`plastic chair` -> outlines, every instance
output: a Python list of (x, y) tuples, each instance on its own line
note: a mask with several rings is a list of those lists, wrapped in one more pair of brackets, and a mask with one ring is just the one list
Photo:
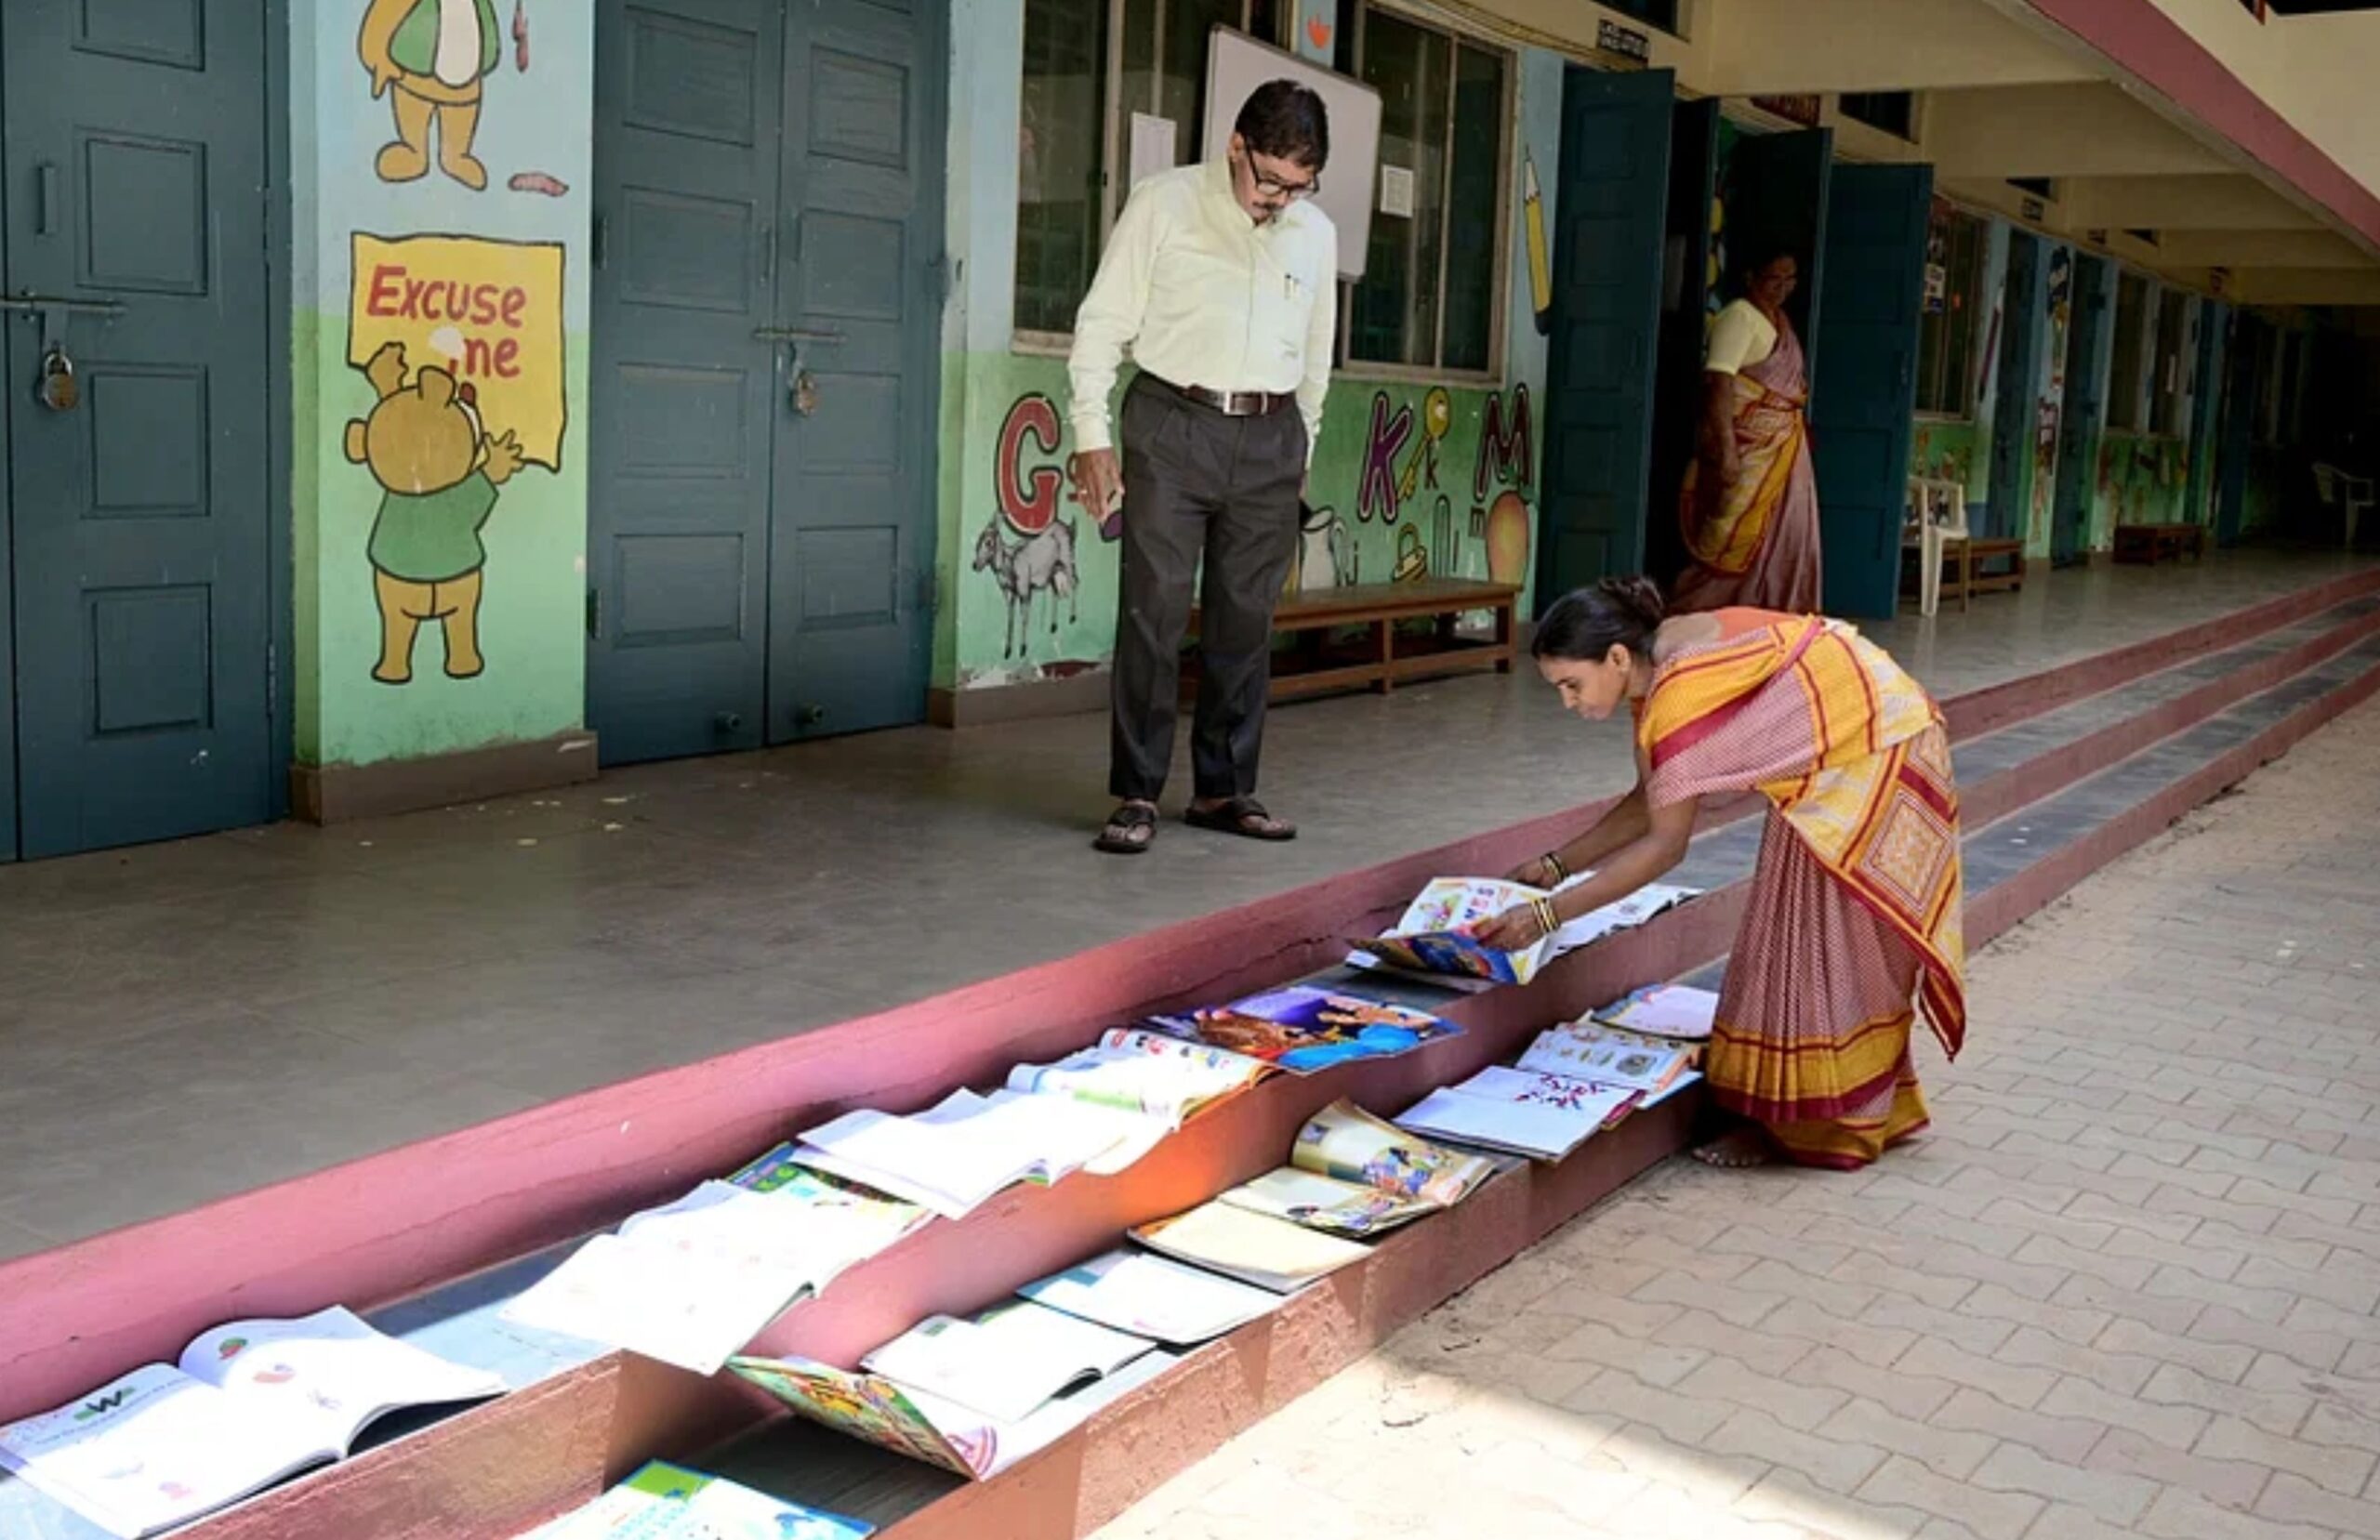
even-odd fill
[(2343, 511), (2346, 549), (2355, 548), (2360, 515), (2375, 504), (2374, 483), (2372, 478), (2353, 476), (2329, 463), (2318, 463), (2314, 467), (2318, 494), (2324, 507), (2339, 507)]
[[(1920, 561), (1920, 611), (1925, 617), (1937, 614), (1938, 607), (1946, 546), (1965, 544), (1969, 539), (1964, 484), (1954, 480), (1911, 476), (1908, 482), (1908, 515), (1904, 544), (1917, 546)], [(1972, 595), (1964, 578), (1958, 586), (1963, 611), (1968, 607)]]

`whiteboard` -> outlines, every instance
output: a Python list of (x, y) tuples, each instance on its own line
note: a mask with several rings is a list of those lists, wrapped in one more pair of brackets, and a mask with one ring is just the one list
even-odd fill
[(1363, 277), (1376, 192), (1382, 108), (1380, 96), (1374, 88), (1220, 26), (1211, 34), (1206, 97), (1207, 108), (1202, 160), (1223, 161), (1240, 108), (1256, 89), (1272, 81), (1288, 77), (1314, 89), (1324, 99), (1331, 150), (1316, 203), (1335, 227), (1339, 249), (1339, 275), (1349, 282)]

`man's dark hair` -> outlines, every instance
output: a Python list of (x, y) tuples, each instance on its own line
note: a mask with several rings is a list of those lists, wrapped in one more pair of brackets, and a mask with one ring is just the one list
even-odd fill
[(1311, 88), (1289, 79), (1276, 79), (1257, 88), (1242, 105), (1234, 128), (1251, 152), (1297, 164), (1317, 173), (1325, 167), (1329, 154), (1328, 112), (1322, 99)]

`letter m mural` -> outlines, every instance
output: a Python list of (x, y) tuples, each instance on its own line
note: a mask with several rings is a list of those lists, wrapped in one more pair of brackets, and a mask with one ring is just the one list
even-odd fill
[(1513, 388), (1511, 406), (1508, 413), (1500, 395), (1488, 394), (1483, 411), (1480, 445), (1474, 467), (1474, 500), (1484, 504), (1492, 487), (1507, 483), (1525, 490), (1531, 485), (1532, 469), (1531, 415), (1527, 386), (1519, 383)]

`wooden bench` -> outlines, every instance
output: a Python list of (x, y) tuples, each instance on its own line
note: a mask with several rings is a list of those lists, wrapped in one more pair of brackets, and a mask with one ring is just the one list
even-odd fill
[[(1388, 693), (1400, 682), (1475, 670), (1511, 671), (1516, 655), (1516, 610), (1521, 589), (1515, 585), (1464, 579), (1438, 578), (1411, 582), (1338, 586), (1285, 597), (1276, 610), (1275, 631), (1297, 634), (1300, 644), (1275, 657), (1269, 698), (1276, 701), (1360, 688)], [(1496, 618), (1492, 640), (1476, 640), (1460, 637), (1455, 626), (1461, 614), (1490, 610)], [(1399, 623), (1434, 618), (1437, 625), (1430, 637), (1399, 637)], [(1184, 699), (1196, 693), (1196, 652), (1182, 670)], [(1353, 643), (1333, 637), (1332, 632), (1359, 628), (1361, 634)], [(1194, 608), (1190, 628), (1195, 637), (1200, 617)]]
[[(1958, 577), (1963, 595), (2021, 591), (2028, 566), (2023, 542), (2015, 538), (1969, 539), (1961, 554)], [(2005, 562), (2000, 570), (1989, 570), (1987, 563)]]
[(2113, 560), (2122, 563), (2154, 565), (2168, 559), (2177, 559), (2186, 555), (2195, 559), (2202, 557), (2206, 547), (2207, 530), (2202, 525), (2187, 523), (2161, 523), (2157, 524), (2119, 524), (2114, 530)]

